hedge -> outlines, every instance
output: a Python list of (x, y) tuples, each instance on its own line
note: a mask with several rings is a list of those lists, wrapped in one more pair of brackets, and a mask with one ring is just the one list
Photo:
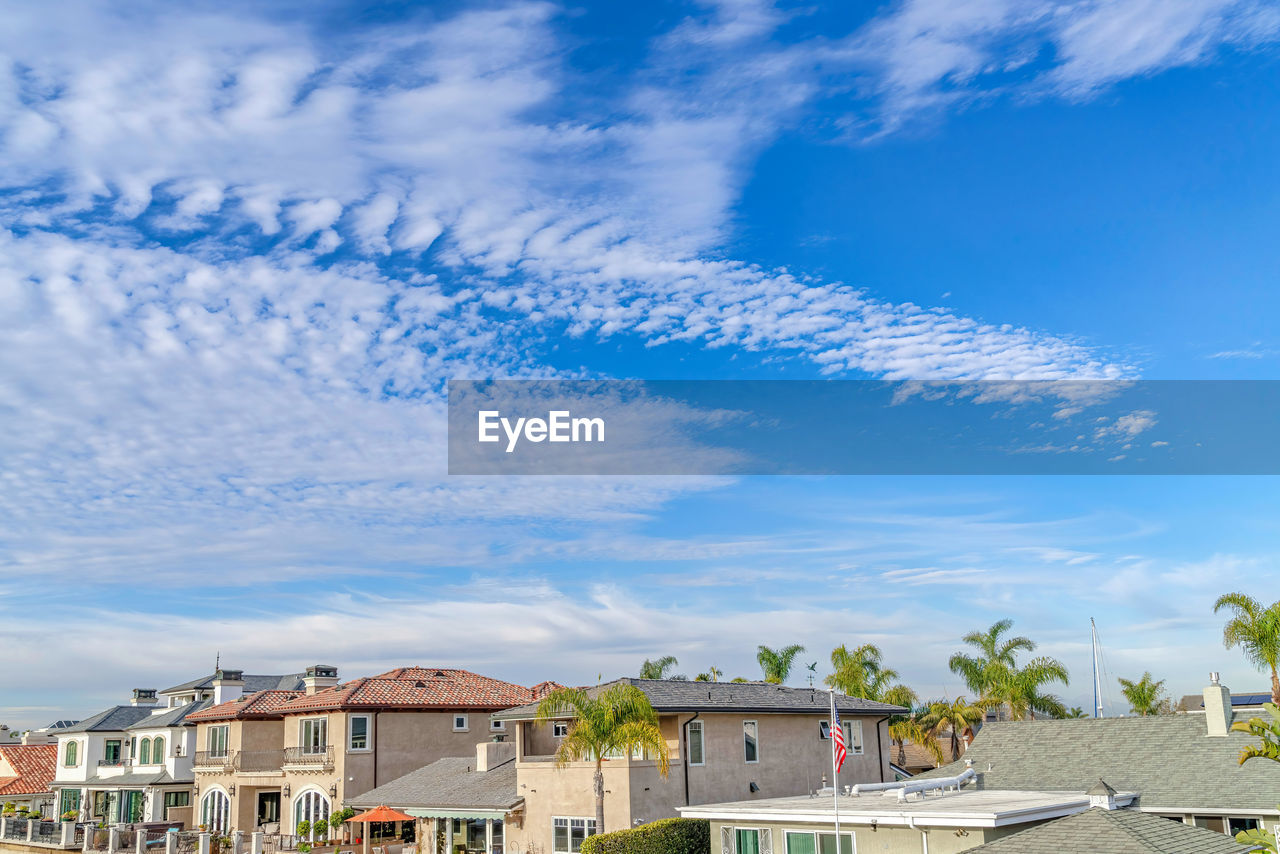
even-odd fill
[(710, 854), (710, 836), (709, 821), (698, 819), (668, 818), (641, 825), (637, 827), (588, 837), (582, 841), (581, 854)]

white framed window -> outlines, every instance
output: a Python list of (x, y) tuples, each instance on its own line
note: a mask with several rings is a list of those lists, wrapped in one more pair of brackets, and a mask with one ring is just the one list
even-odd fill
[(228, 743), (229, 725), (210, 726), (207, 733), (206, 749), (211, 757), (226, 757), (228, 754)]
[[(830, 832), (786, 831), (785, 836), (785, 854), (836, 854), (835, 845), (835, 834)], [(856, 841), (853, 834), (841, 833), (840, 854), (856, 854)]]
[(595, 818), (553, 817), (553, 851), (557, 854), (576, 854), (580, 851), (583, 840), (588, 836), (597, 834)]
[(369, 736), (370, 717), (366, 715), (353, 715), (348, 718), (348, 750), (353, 751), (366, 751), (370, 749)]
[(703, 721), (691, 721), (687, 726), (688, 761), (690, 765), (701, 766), (705, 764)]
[(200, 822), (208, 831), (221, 834), (229, 829), (230, 800), (226, 793), (219, 789), (215, 789), (208, 792), (201, 801)]
[(863, 728), (863, 721), (858, 719), (841, 722), (845, 730), (846, 740), (846, 747), (849, 754), (854, 755), (861, 755), (864, 751)]
[(300, 723), (300, 738), (299, 745), (303, 754), (318, 754), (327, 751), (327, 717), (303, 719)]
[(469, 715), (464, 713), (462, 713), (453, 715), (453, 724), (452, 728), (454, 732), (465, 732), (469, 731)]
[(753, 828), (737, 828), (733, 828), (733, 838), (734, 854), (768, 854), (768, 852), (762, 852), (761, 843), (762, 830)]
[(746, 763), (754, 763), (759, 762), (758, 722), (754, 720), (743, 720), (744, 748), (744, 758)]
[(310, 833), (311, 839), (315, 838), (315, 825), (321, 821), (328, 821), (330, 814), (330, 803), (328, 797), (318, 791), (313, 790), (304, 792), (294, 800), (294, 826), (305, 820), (312, 825)]
[(490, 731), (505, 732), (505, 721), (501, 720), (490, 720)]
[(569, 722), (557, 721), (553, 723), (553, 736), (556, 738), (563, 738), (567, 736), (569, 729)]

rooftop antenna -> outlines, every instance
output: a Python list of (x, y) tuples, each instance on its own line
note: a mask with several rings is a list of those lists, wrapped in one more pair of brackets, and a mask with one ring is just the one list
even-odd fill
[(1094, 687), (1094, 718), (1104, 718), (1101, 685), (1100, 662), (1100, 642), (1094, 619), (1091, 616), (1092, 654), (1093, 679)]

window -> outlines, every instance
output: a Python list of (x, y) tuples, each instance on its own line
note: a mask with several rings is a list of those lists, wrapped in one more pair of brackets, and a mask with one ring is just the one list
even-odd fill
[(469, 716), (466, 714), (456, 714), (453, 718), (453, 731), (458, 732), (465, 732), (469, 730)]
[(165, 751), (165, 739), (162, 737), (156, 737), (152, 743), (152, 764), (163, 764), (166, 758)]
[(699, 766), (704, 765), (704, 754), (703, 725), (702, 721), (692, 721), (687, 725), (688, 739), (688, 758), (689, 764)]
[(1240, 832), (1251, 830), (1261, 829), (1261, 823), (1259, 819), (1255, 818), (1228, 818), (1228, 835), (1233, 837)]
[(328, 819), (330, 814), (330, 804), (328, 798), (320, 792), (315, 790), (305, 792), (294, 801), (294, 826), (304, 820), (310, 822), (313, 826), (319, 821)]
[(846, 737), (846, 747), (849, 754), (854, 755), (858, 755), (863, 754), (864, 750), (863, 741), (863, 721), (859, 720), (843, 721)]
[(60, 797), (60, 806), (59, 813), (64, 814), (71, 811), (80, 812), (81, 792), (79, 789), (62, 789)]
[(556, 854), (576, 854), (580, 851), (583, 840), (597, 832), (595, 820), (584, 818), (553, 818), (553, 849)]
[(736, 854), (760, 854), (759, 837), (759, 831), (755, 829), (735, 828), (735, 848)]
[(176, 808), (190, 806), (190, 791), (172, 791), (164, 793), (164, 799), (163, 804), (167, 814), (168, 809), (172, 807)]
[[(835, 833), (818, 833), (818, 850), (817, 854), (836, 854), (835, 845)], [(839, 854), (854, 854), (855, 848), (853, 836), (850, 834), (841, 833), (841, 839), (840, 850)]]
[(300, 746), (304, 754), (317, 754), (325, 752), (327, 748), (327, 718), (310, 718), (300, 721)]
[(569, 726), (568, 722), (562, 722), (558, 721), (553, 723), (553, 736), (557, 738), (565, 738), (568, 734)]
[(208, 729), (207, 740), (207, 748), (208, 752), (211, 757), (226, 757), (228, 754), (228, 737), (229, 725), (222, 725), (220, 726), (213, 726)]
[(758, 726), (757, 721), (751, 720), (747, 720), (743, 722), (744, 744), (744, 755), (746, 763), (753, 763), (758, 762), (759, 757), (758, 742)]
[(78, 763), (78, 741), (70, 741), (66, 743), (64, 763), (65, 767), (75, 767)]
[(230, 800), (224, 791), (216, 789), (207, 793), (201, 801), (200, 822), (209, 831), (222, 834), (228, 831), (229, 827)]
[(122, 744), (121, 740), (114, 739), (105, 741), (104, 756), (104, 762), (109, 765), (117, 765), (121, 763), (121, 752)]
[(491, 731), (505, 731), (505, 721), (501, 720), (490, 720), (490, 727)]
[(355, 751), (369, 750), (369, 716), (365, 715), (349, 717), (349, 742), (348, 749)]
[(815, 834), (811, 832), (785, 832), (785, 854), (817, 854)]
[(151, 738), (142, 738), (139, 754), (139, 762), (142, 766), (151, 764)]

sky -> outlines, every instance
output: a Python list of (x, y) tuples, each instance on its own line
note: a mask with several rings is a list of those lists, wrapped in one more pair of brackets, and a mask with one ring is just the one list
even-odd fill
[(687, 3), (6, 3), (0, 41), (0, 675), (0, 721), (19, 727), (90, 714), (142, 687), (165, 688), (224, 665), (261, 674), (334, 663), (347, 678), (408, 664), (463, 667), (521, 683), (582, 683), (636, 673), (643, 658), (673, 653), (682, 672), (756, 676), (755, 646), (801, 643), (822, 674), (832, 646), (872, 642), (924, 698), (965, 693), (945, 664), (965, 633), (1006, 617), (1070, 668), (1069, 705), (1090, 705), (1090, 616), (1103, 638), (1109, 702), (1124, 711), (1114, 680), (1151, 671), (1175, 696), (1200, 690), (1213, 669), (1234, 689), (1264, 688), (1267, 680), (1222, 643), (1216, 595), (1240, 589), (1271, 601), (1279, 588), (1277, 485), (1273, 477), (450, 477), (445, 470), (445, 388), (449, 378), (836, 379), (1277, 379), (1280, 7), (1260, 0), (926, 0), (841, 4), (725, 0)]

